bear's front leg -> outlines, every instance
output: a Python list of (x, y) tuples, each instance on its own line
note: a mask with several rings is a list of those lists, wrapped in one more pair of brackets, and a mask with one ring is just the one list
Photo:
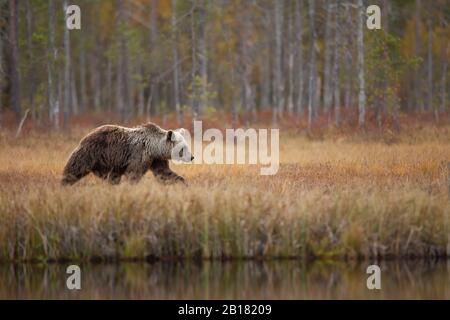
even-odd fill
[(150, 169), (153, 173), (157, 180), (163, 183), (170, 183), (181, 182), (186, 185), (185, 179), (174, 172), (170, 169), (168, 160), (153, 160)]
[(132, 184), (136, 184), (141, 180), (145, 173), (143, 172), (130, 172), (126, 175)]
[(113, 185), (116, 185), (120, 183), (121, 179), (121, 174), (112, 172), (108, 176), (108, 182)]

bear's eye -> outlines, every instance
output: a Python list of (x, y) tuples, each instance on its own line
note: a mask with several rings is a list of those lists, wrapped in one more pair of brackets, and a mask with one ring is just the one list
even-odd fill
[(182, 148), (179, 153), (179, 157), (182, 158), (183, 156), (183, 148)]

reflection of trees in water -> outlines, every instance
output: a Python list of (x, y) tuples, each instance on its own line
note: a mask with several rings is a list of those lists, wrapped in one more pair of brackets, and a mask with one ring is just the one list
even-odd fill
[(82, 275), (82, 290), (77, 292), (66, 289), (66, 265), (56, 264), (45, 265), (39, 264), (8, 264), (0, 265), (0, 298), (92, 298), (175, 299), (179, 298), (204, 299), (231, 299), (235, 298), (264, 299), (302, 299), (369, 298), (373, 297), (394, 298), (450, 298), (450, 262), (425, 260), (398, 262), (387, 261), (379, 263), (382, 271), (382, 290), (377, 294), (366, 289), (366, 268), (370, 263), (343, 262), (335, 263), (318, 262), (310, 263), (294, 260), (250, 261), (241, 261), (185, 262), (127, 263), (81, 265)]

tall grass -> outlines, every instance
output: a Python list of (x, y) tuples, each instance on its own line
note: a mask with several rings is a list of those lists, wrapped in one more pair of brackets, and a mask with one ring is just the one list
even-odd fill
[(0, 261), (16, 261), (148, 259), (308, 258), (329, 259), (375, 257), (441, 257), (450, 255), (450, 203), (447, 192), (447, 163), (450, 159), (450, 143), (445, 136), (448, 128), (443, 127), (424, 136), (411, 133), (397, 137), (395, 143), (382, 137), (328, 136), (318, 141), (292, 134), (283, 134), (280, 141), (281, 167), (276, 176), (259, 176), (259, 169), (253, 166), (205, 165), (174, 166), (175, 170), (187, 178), (189, 186), (164, 186), (157, 183), (150, 174), (138, 186), (125, 182), (118, 186), (111, 186), (91, 176), (72, 187), (60, 187), (59, 178), (66, 158), (81, 136), (81, 132), (70, 137), (56, 134), (30, 134), (16, 141), (4, 132), (0, 137)]

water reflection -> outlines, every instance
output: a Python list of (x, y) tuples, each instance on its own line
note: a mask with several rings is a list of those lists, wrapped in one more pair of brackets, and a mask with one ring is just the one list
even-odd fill
[(78, 291), (71, 291), (66, 288), (66, 265), (12, 264), (0, 264), (0, 299), (77, 299), (81, 298), (98, 299), (381, 299), (450, 299), (450, 265), (449, 261), (432, 262), (426, 261), (400, 262), (384, 262), (379, 264), (382, 271), (382, 290), (368, 290), (366, 286), (366, 267), (371, 263), (331, 263), (317, 262), (307, 265), (299, 261), (276, 261), (262, 262), (237, 261), (231, 262), (176, 263), (160, 262), (152, 264), (141, 263), (91, 264), (80, 265), (82, 272), (82, 289)]

